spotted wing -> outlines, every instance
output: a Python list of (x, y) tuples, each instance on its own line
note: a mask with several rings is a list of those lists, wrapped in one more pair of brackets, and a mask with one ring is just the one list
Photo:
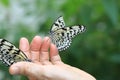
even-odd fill
[(5, 65), (9, 66), (13, 64), (14, 63), (22, 61), (32, 61), (30, 60), (29, 60), (25, 54), (20, 50), (13, 45), (13, 44), (8, 41), (4, 39), (0, 39), (0, 59)]
[(59, 29), (65, 27), (65, 23), (62, 16), (60, 16), (54, 23), (51, 28), (50, 31), (54, 31)]
[(50, 34), (50, 37), (52, 41), (57, 47), (59, 51), (61, 51), (67, 49), (70, 45), (72, 41), (72, 38), (78, 34), (81, 33), (85, 31), (85, 27), (83, 26), (73, 26), (71, 27), (67, 27), (61, 28), (55, 31)]

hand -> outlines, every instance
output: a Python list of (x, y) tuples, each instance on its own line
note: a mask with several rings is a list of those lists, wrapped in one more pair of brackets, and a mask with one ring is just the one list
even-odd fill
[(58, 51), (55, 45), (51, 43), (50, 44), (50, 39), (47, 37), (46, 36), (42, 42), (42, 39), (38, 36), (36, 36), (32, 41), (30, 45), (29, 44), (28, 40), (26, 38), (22, 38), (20, 41), (20, 49), (34, 62), (19, 62), (12, 65), (9, 70), (11, 74), (15, 75), (16, 74), (21, 74), (26, 76), (30, 79), (28, 80), (94, 80), (96, 79), (89, 74), (79, 69), (68, 65), (63, 63), (61, 60), (60, 55), (59, 57)]

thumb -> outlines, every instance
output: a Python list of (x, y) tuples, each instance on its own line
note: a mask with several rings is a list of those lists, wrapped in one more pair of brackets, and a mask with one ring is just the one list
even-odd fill
[(34, 63), (26, 62), (20, 62), (16, 63), (12, 65), (11, 65), (9, 70), (10, 74), (14, 75), (19, 74), (24, 75), (28, 77), (39, 77), (37, 76), (41, 77), (39, 76), (43, 74), (40, 73), (43, 73), (43, 69), (44, 70), (42, 66)]

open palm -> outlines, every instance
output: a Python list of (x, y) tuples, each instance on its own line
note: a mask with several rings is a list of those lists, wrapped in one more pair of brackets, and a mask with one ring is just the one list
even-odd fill
[(41, 37), (38, 36), (34, 37), (30, 45), (28, 41), (26, 38), (22, 38), (20, 41), (20, 49), (33, 61), (31, 62), (19, 62), (15, 64), (12, 65), (9, 70), (11, 74), (21, 74), (26, 76), (30, 79), (28, 80), (95, 80), (92, 76), (85, 72), (81, 70), (76, 68), (63, 63), (61, 60), (60, 55), (59, 57), (58, 51), (55, 45), (51, 43), (49, 37), (45, 37), (42, 41)]

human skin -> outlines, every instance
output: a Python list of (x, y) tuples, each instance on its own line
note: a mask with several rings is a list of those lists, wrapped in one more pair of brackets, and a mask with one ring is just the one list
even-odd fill
[(73, 67), (62, 62), (57, 49), (55, 45), (51, 43), (49, 37), (45, 37), (42, 41), (42, 38), (38, 36), (35, 36), (30, 44), (29, 43), (27, 39), (25, 38), (21, 38), (20, 43), (20, 48), (28, 57), (29, 58), (33, 61), (31, 62), (19, 62), (14, 64), (10, 66), (9, 72), (13, 75), (24, 75), (28, 77), (29, 79), (30, 80), (97, 80), (94, 77), (87, 73), (82, 70), (79, 69), (75, 67)]

